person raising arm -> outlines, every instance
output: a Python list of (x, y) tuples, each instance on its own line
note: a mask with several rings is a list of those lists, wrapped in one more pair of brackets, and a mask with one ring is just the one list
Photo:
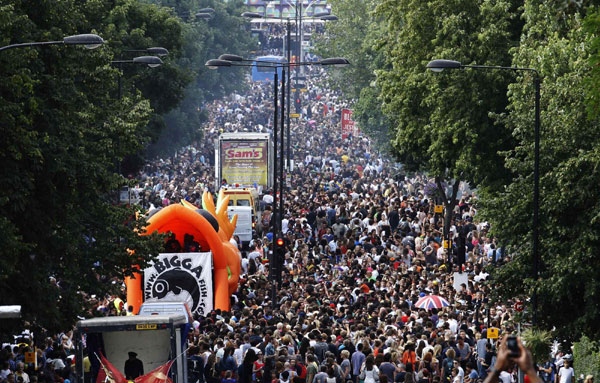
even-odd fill
[(485, 383), (498, 383), (500, 373), (509, 369), (516, 363), (521, 370), (529, 377), (530, 383), (543, 383), (535, 371), (533, 360), (530, 351), (526, 348), (524, 346), (519, 338), (517, 338), (517, 344), (521, 354), (517, 357), (510, 357), (510, 351), (507, 346), (507, 340), (508, 336), (505, 336), (502, 340), (498, 351), (495, 365), (490, 370), (484, 382)]

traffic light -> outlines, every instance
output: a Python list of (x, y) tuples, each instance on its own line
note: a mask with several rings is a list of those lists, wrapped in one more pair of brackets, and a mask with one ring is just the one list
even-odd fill
[(276, 281), (281, 284), (282, 280), (283, 265), (285, 258), (285, 239), (282, 237), (278, 237), (275, 242), (274, 251), (274, 259), (277, 266), (274, 270), (274, 276)]
[(302, 112), (301, 99), (298, 97), (297, 96), (294, 100), (294, 102), (296, 113), (300, 113)]

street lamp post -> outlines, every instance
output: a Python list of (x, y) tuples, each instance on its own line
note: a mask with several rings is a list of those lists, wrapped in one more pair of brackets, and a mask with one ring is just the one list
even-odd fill
[[(428, 63), (426, 67), (432, 71), (436, 72), (440, 72), (446, 69), (460, 69), (465, 68), (489, 70), (504, 70), (534, 72), (535, 100), (535, 113), (534, 140), (534, 175), (533, 206), (533, 228), (532, 232), (533, 236), (533, 273), (534, 283), (537, 283), (538, 278), (539, 258), (539, 190), (540, 140), (540, 74), (535, 68), (476, 65), (464, 65), (457, 61), (438, 59)], [(532, 300), (532, 322), (535, 327), (537, 321), (537, 287), (534, 285)]]
[(95, 34), (82, 34), (78, 35), (75, 35), (64, 37), (63, 40), (56, 41), (36, 42), (32, 42), (13, 44), (1, 47), (0, 46), (0, 51), (16, 48), (29, 47), (51, 45), (84, 45), (88, 49), (94, 49), (98, 47), (104, 43), (104, 40), (99, 36)]
[[(287, 132), (287, 147), (285, 151), (286, 157), (287, 169), (291, 169), (291, 126), (290, 116), (291, 84), (291, 69), (288, 68), (287, 77), (284, 75), (285, 80), (287, 81), (287, 91), (286, 95), (287, 99), (287, 112), (286, 116)], [(286, 39), (284, 39), (284, 50), (286, 54), (287, 62), (291, 63), (291, 21), (290, 17), (286, 17), (287, 28), (286, 33)], [(280, 10), (280, 18), (271, 17), (255, 12), (245, 12), (241, 14), (241, 16), (249, 19), (276, 19), (283, 20), (282, 12)], [(338, 20), (338, 17), (327, 12), (315, 14), (309, 19), (328, 21), (334, 21)], [(298, 33), (299, 26), (297, 17), (296, 20), (296, 33)], [(300, 53), (296, 51), (296, 57), (300, 58)], [(298, 74), (296, 74), (296, 82), (298, 82)], [(296, 89), (298, 92), (298, 84), (296, 84)], [(297, 37), (295, 41), (299, 41)], [(296, 14), (298, 13), (296, 9)]]
[[(284, 125), (283, 116), (285, 112), (285, 81), (283, 81), (286, 71), (289, 73), (291, 66), (307, 66), (311, 65), (334, 66), (342, 66), (349, 65), (349, 61), (344, 58), (331, 58), (323, 59), (317, 62), (302, 62), (281, 64), (270, 62), (245, 59), (238, 55), (224, 54), (217, 59), (208, 60), (205, 65), (210, 69), (217, 69), (220, 67), (230, 67), (234, 66), (249, 67), (255, 66), (272, 68), (275, 70), (274, 77), (274, 101), (273, 134), (274, 141), (273, 150), (274, 154), (273, 175), (274, 173), (273, 192), (274, 197), (273, 206), (273, 233), (275, 238), (279, 238), (281, 235), (280, 231), (282, 227), (281, 222), (283, 218), (284, 206), (284, 173), (283, 169), (284, 165), (284, 157), (283, 153), (284, 145)], [(281, 113), (281, 146), (279, 172), (278, 171), (277, 159), (279, 142), (278, 135), (278, 69), (282, 69)], [(275, 281), (273, 281), (272, 288), (272, 302), (275, 307), (276, 301), (276, 290)], [(281, 260), (272, 259), (272, 266)], [(277, 197), (278, 182), (280, 198), (278, 202)]]
[[(111, 61), (111, 64), (115, 64), (121, 69), (121, 64), (133, 64), (148, 65), (151, 69), (160, 66), (163, 62), (159, 57), (155, 56), (140, 56), (134, 58), (130, 60), (117, 60)], [(149, 52), (151, 51), (157, 54), (165, 55), (169, 52), (165, 48), (157, 47), (152, 48), (148, 48), (147, 50), (140, 50)], [(122, 73), (119, 73), (118, 80), (118, 99), (121, 100), (122, 98)], [(121, 174), (121, 162), (117, 159), (115, 159), (116, 164), (115, 165), (118, 176)], [(117, 204), (120, 203), (120, 193), (118, 188), (117, 193)], [(120, 151), (120, 140), (118, 135), (117, 138), (117, 144)], [(138, 50), (129, 50), (132, 51), (140, 51)]]

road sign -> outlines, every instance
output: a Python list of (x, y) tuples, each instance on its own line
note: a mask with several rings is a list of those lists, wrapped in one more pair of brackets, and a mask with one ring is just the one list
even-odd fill
[(296, 89), (295, 88), (291, 88), (291, 92), (296, 92)]
[(524, 305), (522, 301), (517, 301), (514, 305), (514, 309), (518, 312), (522, 312), (524, 308)]
[(35, 363), (35, 352), (25, 352), (25, 363), (29, 364), (30, 363)]
[(443, 205), (435, 205), (434, 209), (434, 213), (443, 213)]
[(307, 92), (307, 89), (306, 88), (302, 88), (301, 90), (300, 88), (300, 92)]
[(298, 113), (290, 113), (290, 118), (299, 118), (300, 116), (300, 114)]
[(451, 242), (447, 240), (444, 240), (443, 244), (443, 248), (445, 249), (449, 249), (451, 244)]
[(487, 339), (498, 339), (499, 337), (499, 329), (494, 327), (491, 327), (487, 329)]

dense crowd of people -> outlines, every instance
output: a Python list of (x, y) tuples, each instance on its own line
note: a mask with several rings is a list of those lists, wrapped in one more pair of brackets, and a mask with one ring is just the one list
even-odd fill
[[(189, 335), (190, 383), (347, 383), (476, 383), (493, 372), (500, 343), (490, 337), (489, 328), (500, 328), (500, 334), (515, 331), (513, 302), (492, 305), (486, 270), (511, 259), (488, 234), (489, 226), (477, 220), (477, 197), (464, 184), (450, 224), (451, 249), (444, 248), (442, 238), (443, 216), (434, 213), (435, 197), (431, 192), (431, 181), (422, 174), (405, 174), (400, 167), (379, 152), (367, 137), (356, 135), (342, 139), (340, 125), (341, 109), (348, 106), (339, 93), (326, 88), (324, 68), (307, 68), (307, 92), (302, 94), (302, 117), (293, 121), (291, 130), (294, 165), (290, 184), (285, 187), (281, 230), (287, 240), (276, 300), (272, 300), (269, 258), (273, 237), (272, 190), (264, 190), (257, 234), (248, 249), (242, 249), (242, 276), (238, 290), (232, 296), (231, 312), (212, 311), (207, 317), (197, 317)], [(251, 83), (247, 92), (212, 102), (205, 107), (209, 116), (202, 142), (190, 144), (171, 157), (149, 162), (138, 177), (142, 191), (141, 202), (149, 210), (184, 200), (200, 205), (202, 191), (217, 192), (212, 144), (221, 132), (271, 132), (273, 111), (271, 83)], [(43, 380), (49, 383), (73, 383), (73, 339), (70, 331), (38, 343), (39, 371), (27, 370), (24, 357), (32, 336), (27, 330), (17, 340), (22, 345), (1, 350), (0, 382), (28, 383)], [(558, 352), (538, 369), (543, 382), (574, 383), (570, 357)], [(124, 315), (125, 295), (98, 301), (94, 315)], [(416, 301), (429, 295), (438, 295), (448, 302), (433, 308), (417, 308)], [(515, 382), (516, 372), (511, 370), (498, 374), (503, 383)], [(455, 242), (464, 238), (464, 261)]]

